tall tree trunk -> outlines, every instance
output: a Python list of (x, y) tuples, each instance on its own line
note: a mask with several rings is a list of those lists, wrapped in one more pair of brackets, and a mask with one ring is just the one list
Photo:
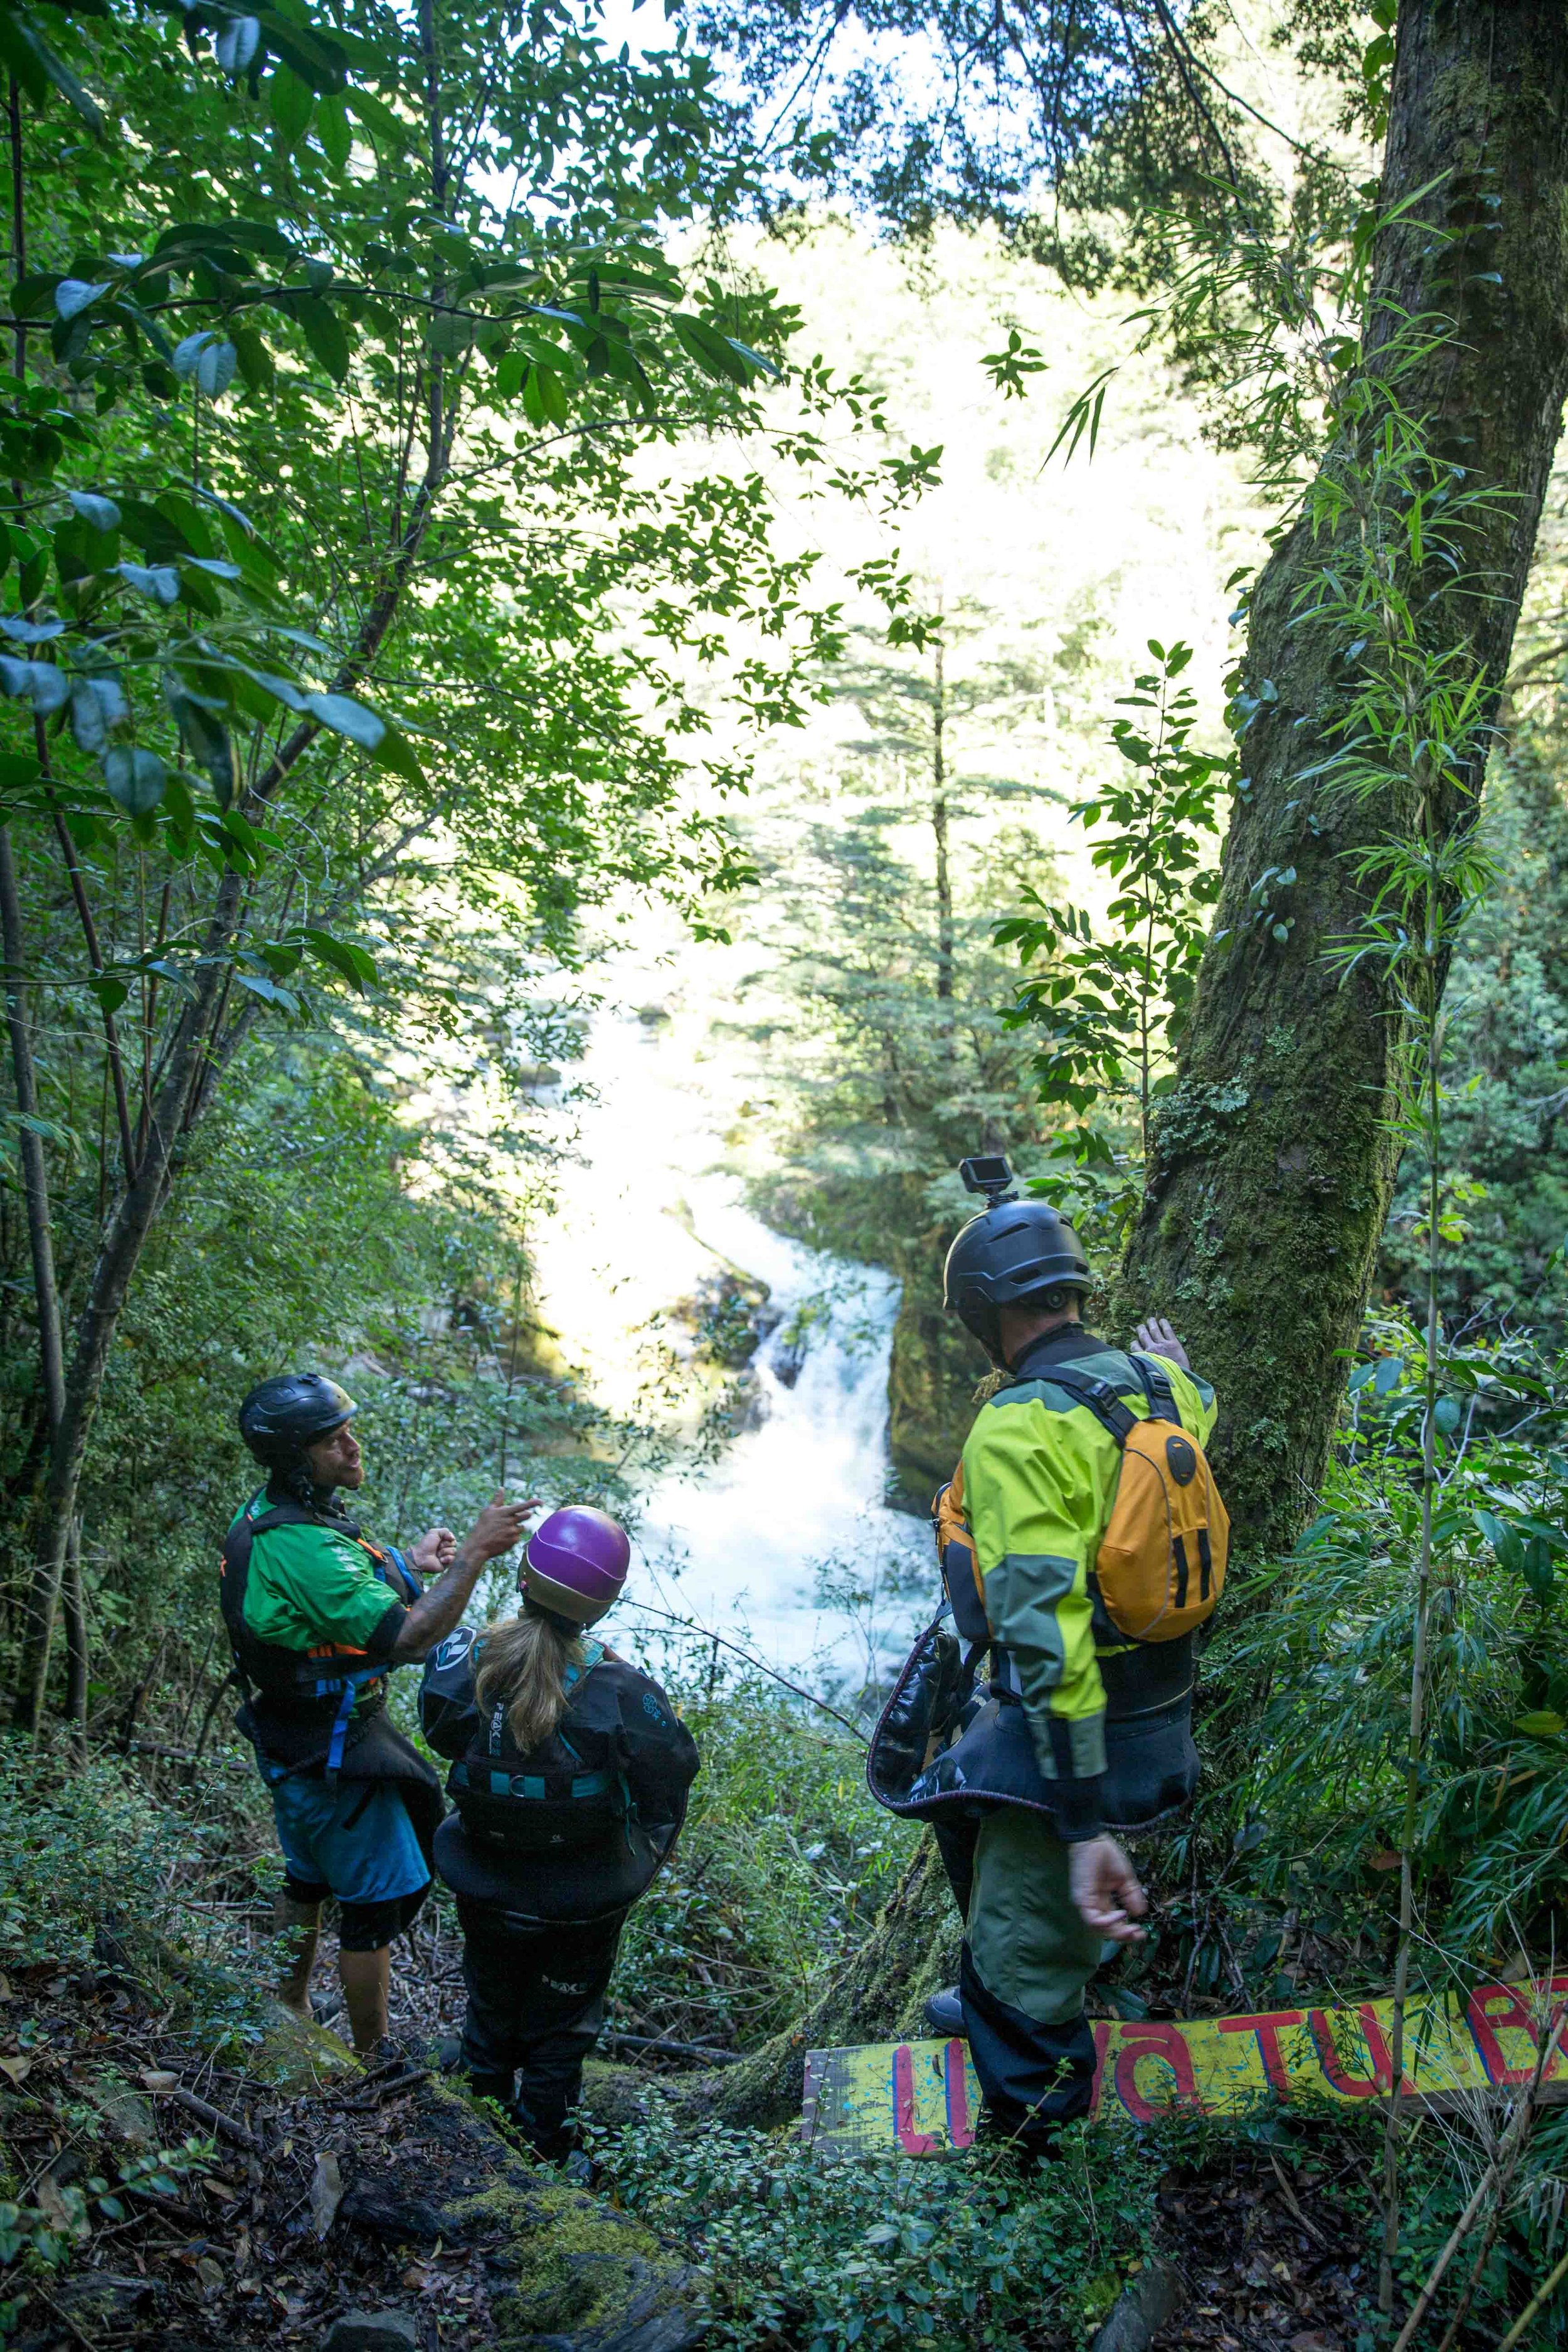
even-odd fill
[(936, 989), (942, 1051), (950, 1058), (952, 1045), (952, 1005), (955, 969), (955, 945), (949, 846), (949, 812), (945, 738), (946, 710), (944, 650), (939, 639), (934, 649), (934, 696), (932, 712), (931, 769), (932, 782), (931, 819), (935, 847), (935, 889), (937, 918)]
[(26, 963), (21, 907), (9, 829), (0, 824), (0, 950), (3, 953), (5, 1016), (19, 1124), (18, 1147), (34, 1282), (39, 1363), (47, 1423), (52, 1437), (64, 1411), (64, 1366), (60, 1313), (53, 1255), (49, 1187), (43, 1137), (37, 1127), (38, 1109), (30, 1020), (24, 992)]
[[(1243, 744), (1248, 778), (1225, 850), (1223, 894), (1173, 1093), (1156, 1119), (1147, 1192), (1121, 1284), (1121, 1320), (1156, 1308), (1172, 1316), (1221, 1398), (1220, 1465), (1227, 1498), (1252, 1549), (1286, 1547), (1302, 1524), (1323, 1466), (1392, 1193), (1397, 1154), (1385, 1129), (1397, 1034), (1369, 966), (1342, 983), (1324, 954), (1364, 917), (1352, 853), (1398, 827), (1400, 810), (1346, 802), (1303, 775), (1330, 755), (1333, 718), (1344, 706), (1347, 649), (1297, 621), (1297, 599), (1326, 552), (1298, 525), (1267, 564), (1252, 604), (1245, 671), (1250, 694), (1272, 681)], [(1473, 537), (1471, 581), (1436, 600), (1430, 618), (1443, 643), (1467, 643), (1496, 701), (1505, 672), (1568, 387), (1568, 12), (1559, 0), (1406, 0), (1400, 9), (1381, 204), (1384, 217), (1429, 184), (1410, 225), (1385, 230), (1376, 255), (1368, 349), (1386, 343), (1401, 317), (1444, 314), (1458, 325), (1401, 383), (1405, 409), (1427, 418), (1431, 449), (1498, 495)], [(1485, 754), (1442, 818), (1450, 828), (1472, 822)], [(1296, 882), (1260, 921), (1254, 885), (1293, 866)], [(1283, 945), (1272, 934), (1275, 916), (1293, 919)]]

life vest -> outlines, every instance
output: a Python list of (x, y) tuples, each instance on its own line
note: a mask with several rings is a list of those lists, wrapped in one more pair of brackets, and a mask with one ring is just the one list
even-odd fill
[(220, 1554), (220, 1606), (245, 1703), (240, 1726), (256, 1745), (289, 1768), (323, 1761), (331, 1773), (340, 1769), (357, 1700), (366, 1699), (360, 1717), (384, 1705), (387, 1662), (372, 1660), (367, 1652), (327, 1642), (302, 1651), (260, 1638), (245, 1619), (245, 1601), (255, 1538), (280, 1526), (312, 1525), (360, 1545), (389, 1590), (389, 1601), (413, 1601), (420, 1589), (395, 1548), (374, 1546), (364, 1538), (356, 1524), (334, 1512), (310, 1508), (289, 1497), (275, 1501), (268, 1489), (268, 1508), (254, 1518), (243, 1511), (226, 1537)]
[(511, 1739), (503, 1707), (479, 1708), (475, 1682), (483, 1637), (461, 1625), (427, 1659), (420, 1692), (421, 1725), (431, 1748), (453, 1762), (447, 1786), (454, 1805), (435, 1842), (435, 1864), (441, 1878), (465, 1902), (511, 1926), (589, 1922), (624, 1913), (646, 1890), (675, 1845), (700, 1760), (690, 1737), (660, 1686), (624, 1659), (587, 1640), (584, 1668), (573, 1675), (566, 1709), (551, 1737), (525, 1756)]
[[(451, 1766), (447, 1788), (468, 1837), (532, 1855), (565, 1851), (619, 1832), (628, 1811), (627, 1790), (612, 1736), (578, 1722), (569, 1738), (561, 1725), (546, 1740), (526, 1754), (518, 1748), (510, 1732), (504, 1702), (499, 1702), (487, 1713), (464, 1755)], [(602, 1643), (584, 1641), (584, 1666), (566, 1668), (567, 1690), (584, 1682), (605, 1656)], [(470, 1667), (478, 1677), (482, 1642), (473, 1643)]]

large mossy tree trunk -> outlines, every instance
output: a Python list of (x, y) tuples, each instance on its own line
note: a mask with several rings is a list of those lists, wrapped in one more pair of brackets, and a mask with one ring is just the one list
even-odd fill
[[(1244, 677), (1259, 707), (1242, 743), (1248, 778), (1225, 849), (1222, 896), (1173, 1091), (1154, 1133), (1147, 1192), (1120, 1286), (1122, 1322), (1155, 1308), (1171, 1316), (1222, 1401), (1217, 1467), (1244, 1541), (1258, 1553), (1288, 1547), (1311, 1511), (1397, 1172), (1389, 1125), (1397, 1028), (1370, 963), (1343, 983), (1325, 953), (1364, 919), (1353, 853), (1399, 827), (1399, 808), (1348, 802), (1308, 772), (1330, 758), (1347, 694), (1347, 647), (1298, 619), (1302, 595), (1328, 552), (1304, 522), (1281, 541), (1252, 599)], [(1456, 328), (1401, 384), (1405, 409), (1427, 420), (1427, 447), (1496, 495), (1471, 536), (1472, 583), (1436, 596), (1427, 615), (1438, 643), (1468, 646), (1495, 704), (1504, 677), (1568, 390), (1568, 10), (1560, 0), (1405, 0), (1399, 11), (1381, 215), (1415, 198), (1415, 226), (1385, 228), (1375, 256), (1369, 352), (1386, 346), (1400, 316), (1451, 319)], [(1473, 820), (1480, 761), (1442, 814), (1450, 828)], [(1296, 879), (1283, 895), (1265, 878), (1293, 866)]]

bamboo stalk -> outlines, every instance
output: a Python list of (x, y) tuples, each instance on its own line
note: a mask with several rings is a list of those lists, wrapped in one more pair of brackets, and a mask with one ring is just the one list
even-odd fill
[(1568, 2253), (1564, 2253), (1498, 2347), (1498, 2352), (1511, 2352), (1533, 2321), (1568, 2274)]

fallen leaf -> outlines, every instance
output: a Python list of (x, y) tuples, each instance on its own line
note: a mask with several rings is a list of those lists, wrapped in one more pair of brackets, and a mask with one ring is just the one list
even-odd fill
[(19, 2084), (31, 2070), (33, 2060), (26, 2054), (10, 2058), (0, 2058), (0, 2069), (14, 2084)]
[(198, 2261), (195, 2267), (205, 2291), (208, 2296), (217, 2294), (224, 2286), (224, 2273), (219, 2264), (209, 2256), (204, 2255)]
[(1397, 1852), (1387, 1850), (1377, 1850), (1370, 1858), (1370, 1866), (1374, 1870), (1386, 1873), (1398, 1869), (1401, 1864), (1401, 1857)]
[(204, 2184), (208, 2193), (216, 2197), (222, 2202), (226, 2203), (235, 2201), (237, 2192), (221, 2182), (209, 2179)]
[(144, 2088), (154, 2094), (165, 2094), (179, 2087), (179, 2077), (177, 2074), (164, 2070), (142, 2070), (139, 2075), (139, 2080)]
[(4, 1974), (0, 1974), (0, 2002), (8, 2002), (15, 1998), (7, 1978)]
[(324, 2240), (331, 2226), (343, 2195), (343, 2187), (337, 2158), (328, 2150), (317, 2154), (310, 2191), (310, 2205), (316, 2236)]

